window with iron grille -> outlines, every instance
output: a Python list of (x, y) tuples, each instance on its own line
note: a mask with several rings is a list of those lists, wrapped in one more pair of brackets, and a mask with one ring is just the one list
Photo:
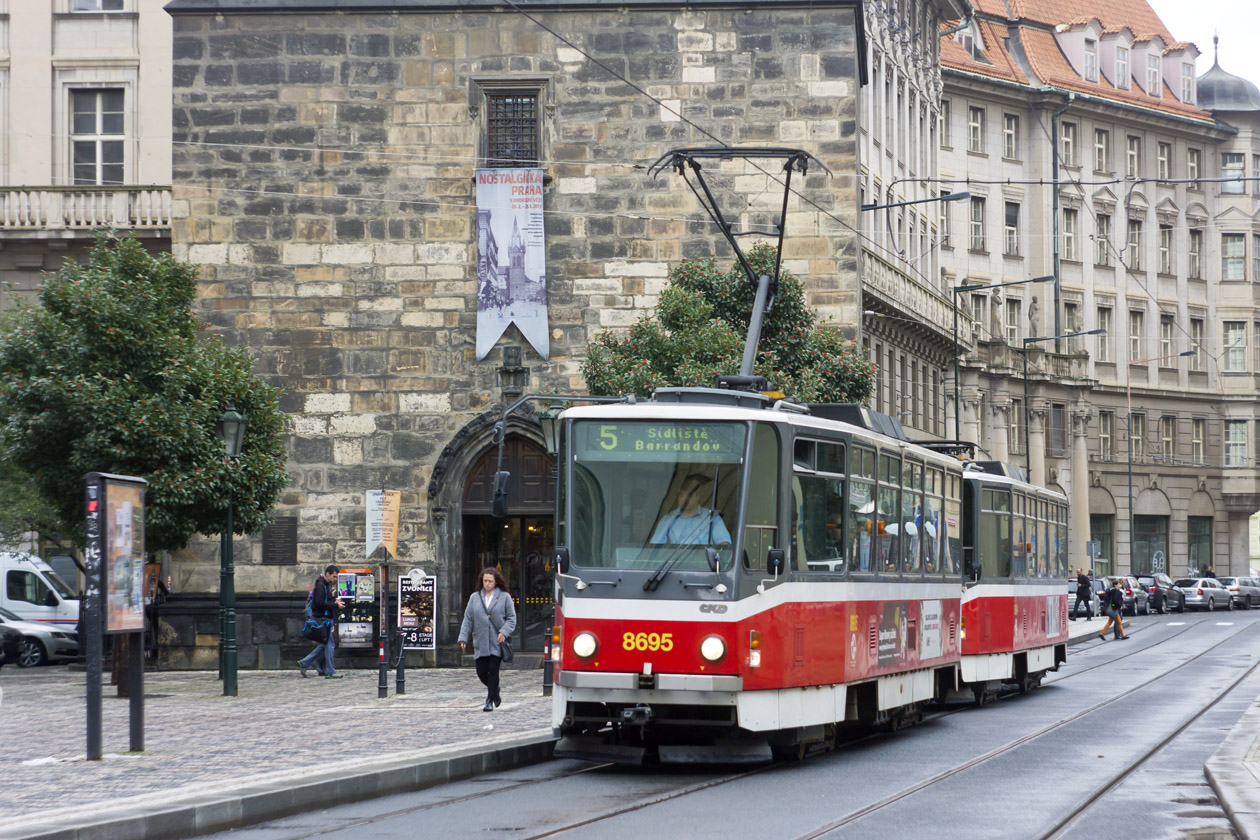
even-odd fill
[(486, 105), (486, 130), (485, 163), (487, 167), (495, 168), (512, 167), (533, 167), (539, 165), (539, 95), (537, 90), (488, 90), (485, 95)]

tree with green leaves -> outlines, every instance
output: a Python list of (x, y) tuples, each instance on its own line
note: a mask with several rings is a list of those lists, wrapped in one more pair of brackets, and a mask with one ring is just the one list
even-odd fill
[[(83, 474), (96, 471), (146, 478), (146, 548), (154, 552), (184, 547), (194, 533), (219, 534), (224, 528), (229, 495), (234, 503), (234, 532), (251, 534), (270, 522), (270, 510), (288, 481), (282, 435), (284, 416), (278, 406), (278, 391), (254, 373), (252, 360), (242, 349), (226, 347), (218, 336), (203, 333), (205, 325), (193, 311), (199, 269), (166, 255), (153, 255), (133, 238), (99, 238), (86, 264), (68, 262), (58, 273), (46, 277), (37, 304), (19, 307), (0, 322), (0, 437), (5, 460), (24, 472), (43, 501), (57, 512), (65, 534), (80, 544), (85, 511)], [(229, 401), (249, 420), (240, 457), (227, 460), (216, 425)]]
[[(671, 386), (714, 386), (718, 375), (738, 373), (756, 291), (737, 262), (723, 271), (712, 256), (705, 260), (686, 260), (674, 266), (654, 312), (645, 315), (623, 333), (601, 332), (592, 343), (581, 370), (593, 395), (633, 394), (649, 396), (655, 388)], [(820, 325), (817, 314), (807, 306), (801, 282), (784, 269), (780, 275), (780, 291), (764, 321), (753, 370), (797, 400), (812, 403), (863, 403), (872, 393), (875, 366), (836, 330)], [(756, 273), (774, 274), (776, 249), (764, 243), (751, 248), (746, 257)]]

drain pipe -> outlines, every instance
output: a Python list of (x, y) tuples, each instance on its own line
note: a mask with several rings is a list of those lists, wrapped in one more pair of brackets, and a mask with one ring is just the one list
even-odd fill
[[(1075, 99), (1075, 92), (1068, 92), (1066, 104), (1052, 116), (1051, 134), (1052, 146), (1051, 155), (1052, 161), (1052, 232), (1053, 252), (1052, 272), (1054, 276), (1054, 304), (1053, 333), (1056, 337), (1062, 334), (1061, 323), (1060, 236), (1060, 187), (1059, 183), (1060, 169), (1060, 143), (1059, 132), (1060, 118), (1071, 106)], [(1061, 352), (1060, 340), (1055, 338), (1055, 353)]]
[(958, 25), (939, 33), (938, 38), (943, 38), (956, 33), (971, 25), (975, 12), (971, 4), (966, 0), (961, 0), (961, 4), (964, 9), (964, 16)]

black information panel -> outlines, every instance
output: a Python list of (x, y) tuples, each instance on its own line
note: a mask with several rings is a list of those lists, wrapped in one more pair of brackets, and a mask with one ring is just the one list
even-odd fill
[(297, 565), (297, 517), (289, 516), (277, 516), (273, 524), (266, 527), (263, 532), (262, 541), (263, 552), (261, 561), (265, 565)]

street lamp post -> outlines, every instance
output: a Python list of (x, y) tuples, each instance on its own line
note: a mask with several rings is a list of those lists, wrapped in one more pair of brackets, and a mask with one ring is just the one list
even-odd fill
[(1055, 275), (994, 284), (969, 284), (953, 287), (951, 297), (953, 304), (953, 334), (955, 433), (954, 437), (957, 442), (962, 440), (960, 428), (961, 409), (960, 390), (960, 360), (958, 334), (958, 295), (963, 293), (989, 290), (1011, 286), (1035, 283), (1041, 283), (1055, 280)]
[(1130, 573), (1137, 574), (1134, 564), (1134, 556), (1136, 543), (1134, 530), (1135, 526), (1135, 521), (1133, 491), (1133, 445), (1131, 391), (1131, 366), (1137, 364), (1147, 364), (1153, 361), (1159, 361), (1172, 358), (1194, 356), (1197, 350), (1192, 349), (1178, 353), (1166, 354), (1148, 358), (1130, 361), (1126, 365), (1126, 411), (1128, 440), (1127, 457), (1129, 539), (1129, 551)]
[[(233, 544), (233, 498), (229, 489), (226, 523), (221, 539), (221, 585), (220, 602), (222, 615), (221, 666), (224, 696), (237, 696), (237, 658)], [(223, 444), (226, 457), (230, 460), (239, 456), (248, 420), (237, 411), (233, 401), (229, 401), (225, 411), (218, 423), (218, 432)]]
[(1029, 441), (1030, 415), (1028, 375), (1028, 346), (1035, 343), (1059, 340), (1081, 336), (1106, 334), (1106, 329), (1099, 328), (1093, 330), (1076, 332), (1065, 334), (1040, 337), (1031, 337), (1023, 339), (1023, 389), (1024, 393), (1023, 406), (1024, 445), (1025, 451), (1025, 479), (1031, 481), (1030, 456), (1031, 450)]

